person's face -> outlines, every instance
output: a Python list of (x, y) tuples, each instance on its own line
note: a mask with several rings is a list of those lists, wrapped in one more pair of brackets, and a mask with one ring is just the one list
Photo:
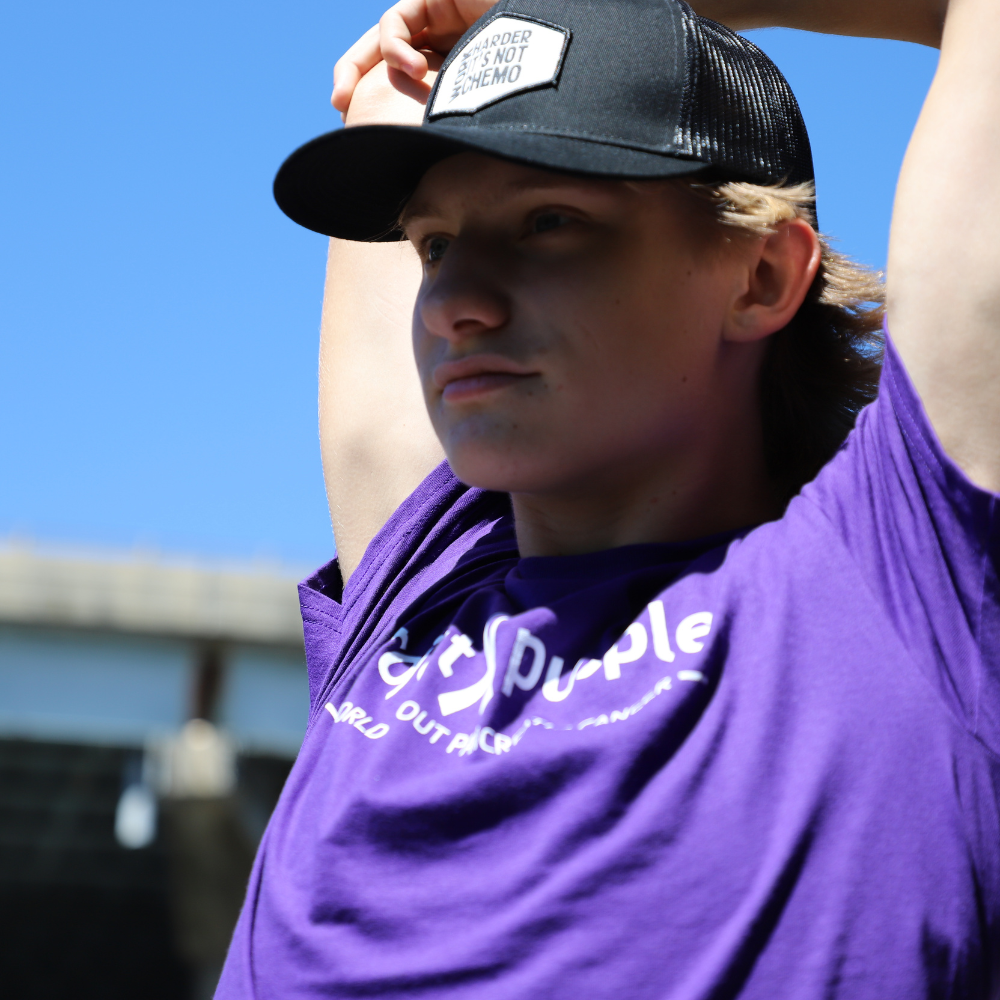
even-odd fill
[(594, 483), (591, 477), (632, 476), (678, 449), (695, 447), (733, 379), (722, 327), (740, 277), (731, 255), (719, 251), (717, 233), (688, 193), (670, 183), (628, 183), (580, 178), (531, 168), (468, 152), (441, 161), (426, 174), (403, 214), (405, 230), (423, 261), (423, 279), (414, 311), (413, 332), (416, 359), (430, 416), (453, 470), (465, 483), (494, 490), (541, 493)]

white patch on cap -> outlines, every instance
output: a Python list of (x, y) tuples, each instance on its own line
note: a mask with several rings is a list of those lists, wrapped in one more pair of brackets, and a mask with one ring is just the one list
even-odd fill
[(501, 16), (491, 21), (470, 38), (448, 67), (439, 83), (433, 104), (428, 117), (455, 112), (471, 112), (512, 94), (556, 81), (570, 32), (519, 17)]

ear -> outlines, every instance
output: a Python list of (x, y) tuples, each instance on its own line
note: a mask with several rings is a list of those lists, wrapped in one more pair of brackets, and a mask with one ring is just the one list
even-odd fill
[(807, 294), (820, 265), (821, 249), (817, 234), (805, 220), (797, 219), (780, 224), (774, 233), (751, 242), (740, 291), (730, 306), (723, 328), (723, 339), (735, 342), (750, 342), (762, 339), (780, 330), (791, 321)]

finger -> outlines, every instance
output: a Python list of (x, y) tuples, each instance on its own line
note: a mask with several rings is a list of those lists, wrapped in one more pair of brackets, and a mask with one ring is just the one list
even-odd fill
[(432, 87), (422, 80), (415, 80), (407, 74), (390, 66), (388, 70), (388, 80), (396, 90), (425, 106)]
[(368, 30), (337, 62), (334, 69), (334, 87), (331, 102), (336, 109), (345, 114), (355, 89), (361, 77), (377, 64), (382, 58), (379, 43), (379, 29), (377, 25)]
[(472, 24), (493, 5), (494, 0), (427, 0), (429, 28), (428, 35), (428, 45), (443, 54), (447, 54), (459, 39)]
[(438, 53), (428, 50), (423, 51), (429, 65), (429, 72), (423, 81), (414, 80), (406, 74), (391, 67), (386, 70), (389, 81), (396, 90), (425, 106), (444, 58)]
[(402, 0), (384, 14), (380, 21), (380, 43), (382, 57), (390, 67), (398, 70), (416, 80), (422, 80), (427, 72), (427, 61), (424, 55), (414, 47), (414, 37), (428, 27), (427, 0)]
[(355, 89), (361, 78), (361, 73), (353, 63), (339, 63), (335, 66), (334, 85), (330, 103), (339, 111), (346, 113)]
[(487, 0), (428, 0), (428, 21), (434, 33), (446, 33), (455, 31), (464, 32), (478, 17), (493, 5)]
[(455, 13), (465, 27), (469, 27), (492, 7), (494, 0), (454, 0)]

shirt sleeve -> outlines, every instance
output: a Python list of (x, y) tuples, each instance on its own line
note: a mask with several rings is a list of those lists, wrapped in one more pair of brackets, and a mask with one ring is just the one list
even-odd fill
[(343, 587), (336, 559), (299, 586), (311, 701), (310, 723), (338, 684), (349, 680), (354, 666), (365, 661), (369, 653), (393, 634), (395, 621), (408, 606), (451, 571), (460, 557), (509, 512), (509, 497), (465, 486), (455, 477), (447, 463), (440, 464), (399, 507), (369, 545), (357, 569)]
[(962, 725), (993, 751), (1000, 751), (1000, 596), (996, 571), (1000, 562), (1000, 522), (997, 496), (974, 485), (943, 450), (888, 334), (879, 399), (864, 410), (843, 448), (804, 492), (800, 501), (816, 503), (845, 542), (869, 589), (914, 660)]

